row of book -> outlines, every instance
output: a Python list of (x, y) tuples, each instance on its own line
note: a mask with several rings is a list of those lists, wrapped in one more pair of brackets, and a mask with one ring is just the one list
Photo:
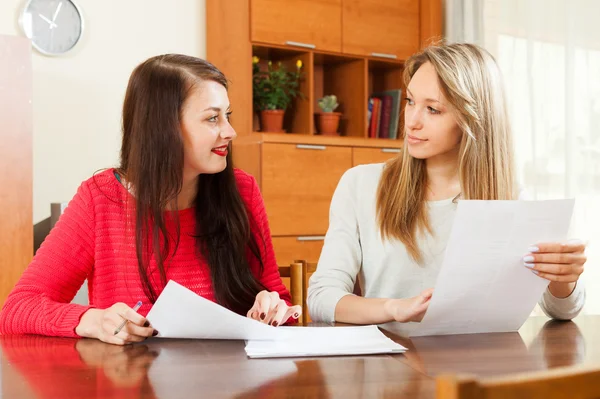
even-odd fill
[(396, 89), (375, 93), (369, 98), (367, 119), (368, 121), (368, 133), (369, 138), (379, 138), (398, 139), (398, 127), (400, 115), (400, 107), (402, 98), (400, 89)]

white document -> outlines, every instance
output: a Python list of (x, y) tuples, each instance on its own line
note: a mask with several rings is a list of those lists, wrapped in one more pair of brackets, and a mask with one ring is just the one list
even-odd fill
[(214, 339), (247, 340), (271, 340), (284, 338), (286, 334), (282, 329), (270, 326), (237, 314), (217, 304), (198, 295), (192, 291), (175, 282), (170, 280), (147, 316), (150, 323), (159, 333), (158, 337), (169, 338)]
[(249, 357), (286, 357), (340, 355), (356, 355), (382, 353), (401, 353), (406, 349), (385, 336), (376, 326), (346, 327), (272, 327), (235, 313), (194, 293), (171, 279), (146, 317), (159, 333), (158, 337), (165, 338), (247, 340), (246, 352)]
[(284, 340), (272, 341), (249, 341), (245, 349), (249, 358), (295, 357), (342, 355), (357, 355), (391, 353), (402, 353), (407, 349), (396, 343), (381, 332), (376, 325), (347, 327), (280, 327), (290, 333), (290, 337)]
[(433, 296), (423, 320), (413, 329), (411, 336), (517, 331), (533, 310), (549, 283), (524, 266), (523, 258), (531, 246), (541, 242), (563, 242), (567, 236), (575, 200), (527, 201), (482, 201), (466, 200), (459, 202), (443, 263), (434, 288)]

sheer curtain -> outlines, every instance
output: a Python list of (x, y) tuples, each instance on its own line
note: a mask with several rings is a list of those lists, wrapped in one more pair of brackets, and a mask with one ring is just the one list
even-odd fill
[(515, 141), (519, 179), (535, 199), (576, 198), (576, 203), (570, 236), (588, 241), (586, 270), (582, 278), (587, 288), (587, 302), (583, 313), (600, 314), (600, 186), (600, 20), (600, 1), (594, 0), (446, 0), (446, 33), (449, 40), (473, 42), (484, 46), (496, 57), (504, 76)]

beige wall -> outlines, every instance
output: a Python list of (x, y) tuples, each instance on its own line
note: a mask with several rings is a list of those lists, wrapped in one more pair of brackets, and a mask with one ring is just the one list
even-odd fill
[[(33, 102), (34, 202), (33, 219), (34, 224), (50, 216), (50, 203), (70, 200), (80, 183), (99, 169), (116, 165), (120, 146), (120, 114), (123, 97), (129, 75), (138, 63), (151, 56), (162, 53), (175, 52), (205, 57), (205, 0), (178, 0), (171, 2), (152, 0), (75, 0), (84, 14), (86, 23), (84, 37), (72, 54), (55, 58), (43, 56), (33, 50)], [(18, 23), (18, 17), (25, 0), (1, 0), (0, 5), (0, 34), (22, 35)]]

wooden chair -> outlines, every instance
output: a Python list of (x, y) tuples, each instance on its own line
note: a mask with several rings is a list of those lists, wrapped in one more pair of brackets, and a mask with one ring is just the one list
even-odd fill
[(302, 275), (303, 269), (303, 263), (294, 262), (289, 265), (279, 267), (279, 272), (281, 277), (288, 278), (290, 279), (290, 290), (291, 300), (293, 305), (299, 305), (303, 307), (304, 302), (303, 299), (303, 288), (302, 283), (303, 279)]
[(294, 262), (302, 265), (302, 275), (301, 279), (302, 289), (302, 308), (303, 312), (302, 319), (302, 324), (304, 325), (308, 324), (311, 320), (309, 315), (307, 303), (307, 293), (309, 282), (310, 276), (315, 272), (317, 267), (317, 262), (313, 263), (302, 260), (295, 260)]
[(506, 377), (482, 379), (469, 375), (441, 375), (436, 378), (436, 399), (490, 399), (513, 398), (542, 399), (585, 399), (600, 398), (600, 368), (577, 368), (563, 368), (525, 374), (520, 374)]
[[(307, 300), (307, 293), (309, 284), (309, 280), (312, 275), (317, 269), (317, 262), (307, 262), (304, 260), (295, 260), (294, 263), (298, 263), (302, 264), (302, 296), (303, 300), (302, 304), (303, 314), (303, 324), (306, 325), (311, 321), (310, 316), (308, 311)], [(354, 289), (354, 294), (361, 296), (361, 290), (357, 280)]]

